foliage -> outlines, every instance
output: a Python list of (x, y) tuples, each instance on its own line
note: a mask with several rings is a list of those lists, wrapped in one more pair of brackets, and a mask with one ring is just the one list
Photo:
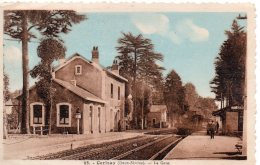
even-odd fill
[(194, 113), (194, 111), (198, 114), (202, 115), (203, 117), (208, 119), (212, 116), (212, 112), (218, 109), (215, 103), (215, 100), (211, 98), (206, 98), (199, 96), (194, 85), (192, 83), (188, 83), (184, 85), (185, 91), (185, 103), (187, 104), (189, 112), (193, 111)]
[(187, 104), (189, 111), (198, 111), (198, 102), (199, 96), (194, 85), (192, 83), (188, 83), (184, 85), (185, 91), (185, 100)]
[[(116, 48), (119, 54), (116, 58), (118, 59), (119, 63), (120, 70), (119, 71), (122, 76), (126, 77), (129, 81), (131, 86), (129, 88), (128, 92), (133, 95), (134, 103), (134, 109), (133, 116), (137, 117), (143, 107), (148, 107), (148, 103), (150, 99), (143, 97), (140, 99), (145, 103), (141, 106), (138, 100), (140, 96), (144, 96), (143, 94), (139, 95), (138, 93), (140, 86), (138, 88), (138, 82), (144, 82), (146, 87), (154, 88), (160, 86), (163, 79), (162, 76), (162, 71), (165, 69), (156, 63), (163, 60), (163, 55), (159, 53), (155, 52), (154, 47), (151, 40), (143, 37), (141, 34), (135, 36), (131, 33), (122, 33), (122, 37), (118, 39), (119, 46)], [(150, 97), (153, 95), (146, 95)]]
[(47, 39), (42, 40), (40, 44), (37, 49), (37, 53), (40, 58), (41, 58), (41, 62), (32, 69), (30, 75), (34, 78), (38, 78), (39, 80), (36, 84), (36, 88), (38, 96), (43, 99), (44, 102), (46, 107), (46, 122), (47, 124), (51, 114), (50, 112), (51, 104), (51, 100), (53, 96), (55, 91), (56, 90), (52, 88), (52, 70), (51, 66), (54, 60), (61, 59), (59, 58), (64, 58), (66, 49), (63, 44), (63, 43), (56, 39), (51, 38), (47, 38)]
[(122, 33), (123, 37), (118, 39), (118, 44), (120, 45), (116, 48), (119, 54), (117, 57), (118, 61), (119, 59), (120, 73), (123, 77), (124, 76), (128, 77), (134, 80), (135, 78), (139, 79), (154, 80), (157, 78), (154, 76), (158, 76), (164, 68), (163, 67), (159, 67), (156, 63), (158, 61), (162, 61), (163, 57), (160, 53), (156, 53), (154, 50), (154, 45), (153, 45), (151, 40), (143, 37), (141, 34), (135, 36), (131, 33), (125, 34), (127, 33)]
[[(146, 84), (143, 82), (137, 82), (136, 86), (137, 92), (137, 109), (141, 109), (140, 110), (143, 108), (143, 114), (144, 116), (149, 112), (151, 104), (151, 88)], [(137, 116), (141, 116), (142, 115), (140, 111), (138, 112), (136, 113), (140, 114)]]
[(210, 82), (212, 91), (216, 94), (216, 99), (221, 101), (226, 100), (228, 105), (243, 105), (244, 88), (245, 82), (245, 68), (246, 46), (246, 32), (243, 31), (243, 27), (239, 26), (236, 20), (234, 20), (230, 31), (226, 31), (227, 40), (225, 40), (220, 49), (220, 51), (215, 61), (215, 75), (214, 79)]
[[(22, 52), (23, 74), (22, 111), (22, 116), (21, 127), (22, 133), (29, 133), (28, 106), (28, 100), (29, 94), (28, 90), (29, 82), (28, 84), (29, 78), (28, 74), (29, 70), (28, 62), (29, 64), (28, 53), (28, 42), (33, 38), (38, 38), (42, 36), (53, 37), (59, 37), (59, 33), (68, 33), (71, 29), (72, 25), (79, 23), (85, 19), (86, 19), (86, 16), (77, 14), (75, 11), (65, 10), (4, 10), (4, 34), (8, 35), (12, 38), (22, 41)], [(39, 32), (41, 36), (37, 36), (36, 32)]]
[[(75, 24), (79, 23), (85, 19), (86, 19), (86, 15), (78, 15), (75, 11), (67, 10), (8, 10), (4, 11), (4, 16), (5, 20), (4, 27), (5, 34), (17, 39), (22, 39), (22, 33), (24, 30), (28, 31), (28, 39), (35, 38), (36, 38), (36, 34), (33, 33), (32, 29), (35, 29), (40, 32), (43, 36), (52, 37), (58, 37), (60, 33), (67, 33), (71, 30), (70, 28), (72, 27), (73, 23)], [(28, 28), (24, 29), (22, 24), (24, 20), (25, 19), (26, 19), (28, 24)]]
[(9, 86), (9, 79), (8, 75), (4, 72), (3, 77), (3, 83), (4, 87), (3, 88), (3, 92), (4, 102), (8, 101), (10, 97)]
[(185, 91), (183, 85), (182, 87), (182, 83), (181, 79), (177, 73), (173, 70), (171, 70), (168, 74), (165, 79), (164, 88), (164, 99), (168, 110), (170, 115), (175, 114), (180, 115), (185, 113)]

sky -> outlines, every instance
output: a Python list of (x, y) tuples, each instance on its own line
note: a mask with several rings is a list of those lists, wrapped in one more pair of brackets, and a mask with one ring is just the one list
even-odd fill
[[(205, 97), (210, 97), (214, 98), (214, 93), (211, 92), (209, 83), (214, 77), (215, 71), (214, 62), (220, 47), (225, 39), (226, 41), (225, 30), (229, 30), (233, 21), (240, 13), (206, 12), (171, 12), (149, 13), (120, 13), (116, 12), (106, 13), (84, 13), (89, 18), (77, 25), (73, 25), (71, 32), (61, 36), (67, 49), (66, 54), (66, 58), (77, 52), (88, 59), (91, 59), (91, 51), (94, 46), (99, 46), (100, 62), (103, 66), (111, 66), (114, 58), (117, 54), (115, 47), (118, 46), (117, 42), (118, 38), (122, 37), (122, 32), (126, 33), (130, 32), (136, 35), (141, 33), (145, 38), (149, 38), (155, 46), (155, 51), (164, 55), (164, 61), (157, 63), (166, 68), (164, 75), (173, 69), (178, 73), (182, 80), (183, 84), (190, 82), (194, 84), (199, 95)], [(22, 63), (21, 42), (6, 40), (11, 37), (4, 36), (4, 70), (8, 75), (10, 80), (9, 91), (14, 91), (22, 88)], [(29, 68), (31, 69), (38, 64), (40, 60), (37, 55), (37, 48), (39, 41), (29, 43)], [(239, 19), (238, 24), (246, 27), (246, 21)], [(37, 80), (30, 79), (30, 87)]]

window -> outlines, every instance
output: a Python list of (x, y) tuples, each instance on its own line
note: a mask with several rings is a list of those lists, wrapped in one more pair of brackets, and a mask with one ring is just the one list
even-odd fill
[(100, 119), (101, 112), (101, 108), (99, 106), (98, 108), (98, 116)]
[(118, 85), (118, 100), (120, 100), (120, 87)]
[(82, 73), (82, 66), (80, 65), (76, 65), (75, 68), (75, 75), (81, 75)]
[(69, 106), (67, 105), (61, 105), (60, 108), (60, 124), (64, 124), (68, 125), (69, 123)]
[(90, 128), (92, 134), (93, 132), (93, 106), (90, 106), (90, 113), (89, 111), (90, 119)]
[(111, 82), (111, 98), (113, 98), (113, 84)]
[(33, 126), (40, 126), (44, 125), (44, 104), (42, 103), (34, 102), (36, 103), (32, 103), (30, 106), (30, 125)]
[(65, 103), (61, 103), (57, 104), (57, 124), (58, 128), (59, 126), (64, 127), (70, 127), (71, 123), (71, 104)]
[(100, 133), (101, 131), (101, 107), (98, 107), (98, 127)]
[(43, 117), (42, 112), (42, 105), (33, 105), (33, 124), (42, 124), (42, 115)]

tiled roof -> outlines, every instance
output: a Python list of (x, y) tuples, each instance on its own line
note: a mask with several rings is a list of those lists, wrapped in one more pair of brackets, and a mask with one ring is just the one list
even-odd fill
[(88, 100), (102, 103), (106, 103), (106, 101), (105, 101), (91, 93), (83, 89), (68, 82), (60, 80), (61, 79), (54, 79), (54, 81), (62, 86), (67, 89), (79, 96), (86, 100)]
[(166, 105), (152, 105), (150, 109), (150, 112), (161, 112), (163, 110), (167, 111), (167, 109)]

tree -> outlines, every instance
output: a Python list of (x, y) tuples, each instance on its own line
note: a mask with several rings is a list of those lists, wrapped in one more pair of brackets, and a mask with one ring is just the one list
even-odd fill
[[(5, 103), (10, 99), (9, 84), (9, 79), (8, 75), (4, 72), (3, 77), (3, 96), (4, 98), (3, 103), (6, 104)], [(7, 127), (7, 116), (5, 111), (7, 110), (5, 110), (3, 112), (3, 130), (4, 128), (3, 133), (3, 138), (6, 139), (8, 138)], [(3, 104), (3, 108), (5, 109), (5, 105), (4, 105)]]
[(72, 25), (79, 23), (85, 19), (86, 19), (86, 15), (78, 15), (75, 11), (65, 10), (5, 10), (4, 13), (4, 20), (5, 18), (4, 27), (4, 34), (9, 35), (10, 37), (22, 42), (22, 64), (23, 76), (22, 99), (22, 110), (21, 133), (29, 133), (29, 124), (28, 117), (29, 119), (28, 106), (28, 101), (29, 93), (28, 89), (29, 83), (29, 74), (28, 76), (29, 70), (28, 65), (29, 61), (28, 56), (28, 43), (32, 39), (38, 36), (31, 30), (34, 29), (44, 36), (51, 37), (59, 37), (59, 33), (68, 33), (71, 29)]
[(8, 101), (10, 99), (9, 84), (9, 79), (8, 75), (4, 72), (3, 77), (3, 86), (4, 84), (3, 92), (4, 102)]
[(188, 110), (191, 111), (198, 111), (197, 103), (199, 98), (199, 96), (194, 85), (192, 83), (188, 83), (184, 85), (185, 91), (185, 101), (187, 104)]
[(224, 105), (224, 100), (226, 100), (226, 106), (239, 105), (243, 105), (244, 88), (245, 80), (245, 68), (246, 46), (246, 32), (243, 31), (243, 27), (239, 26), (235, 19), (232, 24), (231, 30), (225, 32), (227, 38), (222, 45), (219, 53), (215, 61), (215, 75), (214, 79), (210, 82), (212, 90), (216, 95), (216, 100), (220, 100), (223, 108)]
[(181, 115), (185, 113), (185, 98), (184, 87), (182, 86), (182, 82), (180, 76), (173, 70), (171, 70), (168, 74), (165, 79), (164, 88), (164, 98), (167, 108), (169, 112), (170, 119), (172, 124), (174, 120), (174, 115), (176, 115), (177, 123), (180, 121), (178, 120)]
[(64, 47), (62, 42), (56, 39), (52, 38), (49, 38), (42, 40), (39, 46), (38, 45), (37, 53), (40, 58), (41, 58), (41, 62), (32, 69), (30, 75), (34, 78), (38, 78), (39, 80), (36, 84), (36, 88), (38, 96), (44, 100), (46, 112), (45, 119), (45, 123), (48, 123), (49, 127), (49, 133), (51, 133), (51, 120), (52, 98), (54, 94), (54, 90), (52, 87), (52, 64), (54, 60), (57, 60), (65, 57), (65, 54), (66, 48)]
[(154, 46), (151, 40), (144, 37), (140, 34), (136, 36), (131, 33), (122, 33), (123, 35), (118, 41), (119, 46), (116, 48), (119, 54), (117, 58), (119, 61), (120, 70), (120, 74), (128, 79), (132, 84), (131, 88), (133, 92), (134, 106), (133, 114), (135, 117), (135, 126), (137, 126), (137, 81), (144, 82), (150, 85), (154, 85), (152, 81), (156, 82), (156, 79), (160, 79), (158, 77), (162, 76), (161, 72), (165, 68), (160, 67), (155, 63), (158, 61), (163, 61), (163, 56), (159, 53), (154, 52)]
[(199, 110), (201, 115), (202, 114), (204, 118), (209, 119), (212, 117), (212, 112), (217, 110), (217, 106), (214, 99), (212, 98), (206, 98), (200, 97), (199, 96), (197, 105), (198, 107), (198, 112)]

